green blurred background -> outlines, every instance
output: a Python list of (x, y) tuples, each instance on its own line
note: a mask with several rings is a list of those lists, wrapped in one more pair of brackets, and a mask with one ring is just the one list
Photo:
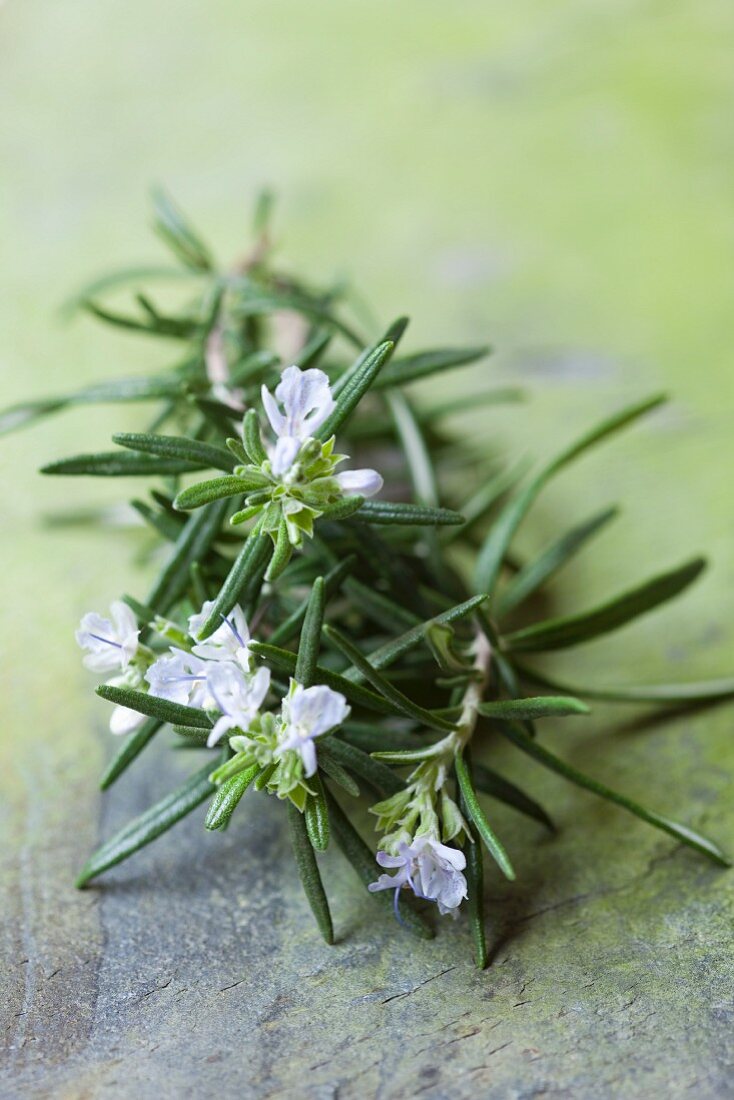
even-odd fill
[[(372, 0), (368, 3), (134, 0), (7, 0), (0, 8), (3, 291), (0, 297), (2, 404), (169, 364), (176, 350), (102, 330), (86, 318), (62, 324), (57, 307), (83, 280), (103, 269), (162, 256), (146, 225), (149, 184), (164, 182), (223, 257), (235, 257), (246, 241), (253, 198), (263, 184), (279, 192), (276, 223), (282, 260), (319, 280), (349, 274), (383, 320), (410, 313), (412, 345), (492, 341), (498, 352), (475, 376), (529, 386), (531, 402), (467, 418), (465, 430), (510, 454), (546, 452), (612, 407), (662, 387), (674, 393), (668, 409), (558, 481), (522, 532), (521, 549), (537, 549), (564, 520), (621, 500), (625, 512), (613, 531), (557, 585), (560, 607), (575, 608), (608, 595), (627, 581), (704, 549), (715, 563), (697, 588), (674, 607), (558, 666), (576, 679), (585, 671), (597, 679), (731, 675), (734, 605), (733, 416), (734, 174), (734, 9), (726, 0), (513, 3)], [(0, 765), (14, 848), (34, 869), (39, 938), (52, 954), (82, 917), (67, 884), (74, 866), (96, 837), (95, 777), (107, 752), (102, 719), (71, 637), (80, 613), (140, 584), (133, 570), (134, 537), (42, 528), (39, 514), (129, 493), (130, 485), (40, 479), (34, 471), (44, 462), (82, 449), (105, 449), (111, 432), (141, 424), (132, 408), (73, 411), (2, 441), (3, 726)], [(578, 761), (669, 813), (709, 828), (731, 847), (731, 814), (725, 800), (730, 718), (722, 711), (632, 737), (558, 735)], [(643, 826), (571, 798), (568, 811), (632, 844)], [(591, 855), (614, 878), (616, 841)], [(17, 859), (9, 855), (7, 880), (16, 894)], [(467, 376), (457, 373), (441, 384), (453, 393)], [(542, 780), (555, 799), (564, 791), (554, 780)]]

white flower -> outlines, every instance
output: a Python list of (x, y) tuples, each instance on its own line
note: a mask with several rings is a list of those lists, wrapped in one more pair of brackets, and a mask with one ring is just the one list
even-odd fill
[(195, 655), (172, 647), (169, 653), (157, 659), (145, 673), (145, 678), (149, 685), (151, 695), (179, 704), (203, 707), (211, 706), (211, 702), (207, 688), (207, 662)]
[(78, 646), (88, 651), (83, 660), (84, 667), (96, 672), (103, 672), (127, 669), (138, 648), (139, 631), (136, 617), (130, 608), (123, 601), (114, 601), (110, 608), (112, 619), (107, 619), (94, 612), (87, 613), (82, 619), (75, 635)]
[[(331, 413), (335, 405), (327, 375), (323, 371), (313, 368), (304, 371), (295, 365), (287, 368), (282, 374), (274, 397), (263, 384), (261, 393), (263, 405), (270, 424), (277, 437), (277, 441), (271, 456), (272, 471), (278, 478), (291, 467), (303, 442), (314, 435)], [(282, 413), (279, 407), (279, 403), (284, 408)]]
[(306, 688), (291, 679), (289, 695), (282, 702), (282, 721), (279, 751), (294, 750), (301, 756), (306, 777), (313, 775), (317, 767), (316, 748), (312, 740), (340, 725), (351, 712), (344, 696), (321, 684)]
[(109, 724), (110, 732), (115, 735), (124, 735), (132, 733), (142, 726), (146, 719), (145, 716), (136, 711), (118, 704), (114, 708), (111, 715)]
[(232, 663), (217, 663), (210, 665), (207, 677), (207, 687), (215, 704), (221, 713), (210, 734), (207, 743), (210, 747), (214, 745), (227, 733), (233, 729), (247, 730), (255, 718), (268, 692), (270, 684), (270, 671), (262, 666), (252, 675), (245, 674), (242, 669)]
[(369, 497), (379, 492), (383, 485), (383, 479), (377, 471), (367, 468), (351, 471), (346, 471), (336, 474), (336, 480), (344, 495), (359, 495), (365, 497)]
[[(250, 636), (247, 622), (243, 611), (239, 606), (235, 606), (229, 616), (225, 618), (221, 626), (204, 641), (198, 642), (193, 647), (193, 653), (202, 659), (218, 661), (225, 660), (235, 661), (245, 670), (249, 670), (249, 646)], [(189, 633), (195, 640), (210, 614), (215, 601), (205, 601), (200, 612), (191, 616), (188, 621)]]
[(467, 884), (462, 872), (466, 866), (465, 856), (460, 850), (442, 844), (434, 838), (425, 835), (414, 838), (411, 844), (401, 843), (395, 856), (382, 851), (378, 852), (376, 858), (380, 866), (397, 870), (394, 875), (381, 874), (376, 882), (369, 884), (368, 889), (372, 892), (393, 888), (395, 892), (395, 913), (400, 920), (398, 906), (400, 889), (408, 885), (418, 897), (437, 902), (440, 913), (456, 915), (462, 900), (467, 897)]

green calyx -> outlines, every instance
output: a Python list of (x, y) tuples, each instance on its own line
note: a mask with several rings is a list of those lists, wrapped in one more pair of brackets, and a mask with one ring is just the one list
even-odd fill
[(273, 471), (271, 459), (267, 458), (258, 465), (244, 464), (235, 468), (235, 475), (252, 483), (254, 489), (243, 497), (245, 506), (232, 517), (231, 523), (236, 525), (256, 516), (261, 516), (261, 530), (270, 535), (275, 544), (284, 520), (289, 547), (302, 548), (304, 537), (313, 538), (315, 520), (325, 514), (331, 506), (345, 498), (334, 475), (336, 466), (348, 457), (334, 453), (335, 436), (322, 443), (315, 439), (307, 439), (302, 445), (290, 468), (277, 476)]

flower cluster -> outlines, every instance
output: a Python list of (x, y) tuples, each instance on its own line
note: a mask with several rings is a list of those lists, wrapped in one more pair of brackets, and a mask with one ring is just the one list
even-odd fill
[(314, 368), (303, 370), (294, 365), (284, 371), (273, 395), (263, 384), (261, 393), (262, 403), (276, 441), (268, 445), (268, 454), (260, 463), (250, 462), (237, 467), (234, 472), (251, 486), (245, 498), (245, 507), (233, 518), (233, 522), (241, 522), (259, 515), (261, 528), (275, 539), (283, 521), (291, 547), (301, 547), (304, 535), (312, 537), (314, 520), (346, 496), (371, 497), (383, 486), (383, 478), (374, 469), (361, 469), (336, 473), (336, 467), (349, 457), (334, 453), (335, 437), (322, 441), (316, 436), (335, 408), (328, 376), (321, 370)]
[[(188, 633), (165, 621), (157, 623), (159, 633), (176, 637), (177, 643), (159, 656), (138, 641), (140, 632), (133, 611), (121, 601), (112, 604), (110, 620), (93, 613), (85, 615), (75, 638), (87, 652), (83, 663), (94, 672), (120, 670), (122, 674), (107, 682), (115, 686), (146, 687), (150, 695), (171, 702), (212, 712), (216, 717), (206, 745), (213, 747), (226, 736), (234, 756), (227, 766), (228, 776), (255, 763), (270, 772), (264, 787), (303, 809), (310, 790), (307, 782), (317, 771), (316, 739), (339, 727), (351, 712), (344, 696), (324, 685), (305, 687), (293, 678), (277, 713), (262, 711), (271, 687), (271, 673), (265, 666), (256, 666), (249, 651), (250, 635), (244, 612), (237, 605), (216, 631), (204, 640), (199, 640), (199, 633), (211, 612), (214, 601), (208, 601), (188, 619)], [(132, 733), (145, 719), (140, 713), (117, 705), (109, 725), (113, 733)]]
[(458, 849), (445, 843), (455, 839), (472, 841), (467, 825), (458, 807), (446, 789), (447, 770), (446, 757), (437, 753), (433, 758), (424, 759), (407, 779), (404, 787), (391, 797), (374, 805), (370, 811), (378, 817), (377, 829), (384, 833), (376, 859), (380, 866), (398, 869), (393, 877), (384, 874), (368, 888), (375, 891), (391, 888), (395, 890), (395, 913), (399, 915), (398, 905), (399, 891), (405, 887), (411, 889), (418, 897), (437, 902), (440, 913), (456, 916), (461, 902), (467, 895), (467, 884), (462, 872), (466, 865), (465, 855)]

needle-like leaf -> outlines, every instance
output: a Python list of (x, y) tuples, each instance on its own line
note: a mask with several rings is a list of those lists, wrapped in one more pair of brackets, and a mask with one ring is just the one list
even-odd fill
[(731, 865), (730, 860), (715, 843), (688, 827), (647, 809), (626, 796), (614, 791), (580, 772), (529, 737), (516, 727), (508, 724), (499, 727), (506, 738), (523, 751), (547, 768), (557, 773), (576, 785), (620, 806), (649, 824), (673, 836), (683, 843), (703, 853), (720, 865), (727, 867)]
[(478, 557), (475, 572), (475, 587), (480, 591), (493, 593), (503, 561), (516, 531), (542, 489), (551, 478), (587, 450), (638, 419), (664, 402), (665, 395), (656, 395), (624, 409), (603, 421), (557, 455), (538, 472), (525, 489), (508, 502), (493, 525)]
[(226, 780), (217, 788), (209, 807), (205, 821), (205, 827), (210, 830), (222, 829), (226, 828), (233, 813), (247, 789), (256, 777), (260, 770), (260, 765), (254, 764)]
[(311, 593), (301, 633), (295, 671), (295, 679), (305, 687), (311, 686), (316, 669), (317, 669), (325, 607), (325, 583), (323, 578), (319, 576), (314, 583)]
[(455, 759), (456, 774), (462, 798), (470, 816), (483, 842), (499, 867), (508, 879), (514, 880), (516, 876), (514, 870), (504, 847), (490, 826), (479, 803), (463, 753), (459, 752)]
[(80, 888), (105, 871), (126, 859), (169, 829), (206, 799), (214, 789), (209, 779), (211, 764), (207, 765), (194, 774), (185, 783), (126, 826), (95, 852), (84, 866), (75, 885)]
[(119, 451), (79, 455), (49, 463), (40, 469), (41, 473), (47, 475), (115, 477), (138, 476), (152, 477), (177, 475), (201, 469), (201, 464), (174, 458), (167, 458), (139, 453)]
[(161, 719), (155, 718), (149, 718), (138, 730), (128, 735), (124, 742), (104, 771), (100, 784), (102, 790), (108, 789), (145, 748), (162, 725)]
[(431, 728), (450, 733), (454, 727), (448, 722), (415, 703), (396, 688), (376, 669), (344, 635), (332, 627), (326, 626), (324, 631), (329, 640), (351, 661), (357, 671), (387, 700), (400, 712)]
[(188, 519), (175, 544), (170, 557), (154, 586), (147, 600), (147, 604), (161, 614), (165, 614), (189, 587), (191, 564), (203, 560), (218, 535), (229, 505), (227, 500), (221, 500), (208, 505)]
[(207, 712), (201, 709), (177, 703), (130, 688), (105, 684), (97, 687), (96, 692), (101, 698), (166, 723), (192, 727), (208, 730), (214, 725)]
[(200, 468), (213, 468), (231, 472), (237, 461), (228, 449), (186, 437), (169, 436), (150, 433), (115, 433), (112, 438), (115, 443), (134, 452), (150, 454), (166, 458), (178, 459), (196, 465)]
[(705, 559), (697, 558), (675, 569), (659, 575), (600, 606), (579, 614), (545, 621), (512, 633), (503, 640), (508, 651), (539, 651), (566, 648), (583, 643), (615, 630), (676, 596), (696, 580), (706, 565)]
[(334, 938), (332, 921), (327, 898), (324, 890), (314, 852), (303, 815), (289, 800), (287, 808), (291, 842), (295, 860), (304, 890), (322, 936), (327, 944), (333, 944)]
[(586, 543), (597, 534), (613, 519), (618, 515), (618, 509), (614, 506), (596, 514), (583, 523), (572, 528), (536, 558), (518, 571), (496, 600), (495, 613), (498, 617), (515, 608), (538, 590), (579, 552)]

